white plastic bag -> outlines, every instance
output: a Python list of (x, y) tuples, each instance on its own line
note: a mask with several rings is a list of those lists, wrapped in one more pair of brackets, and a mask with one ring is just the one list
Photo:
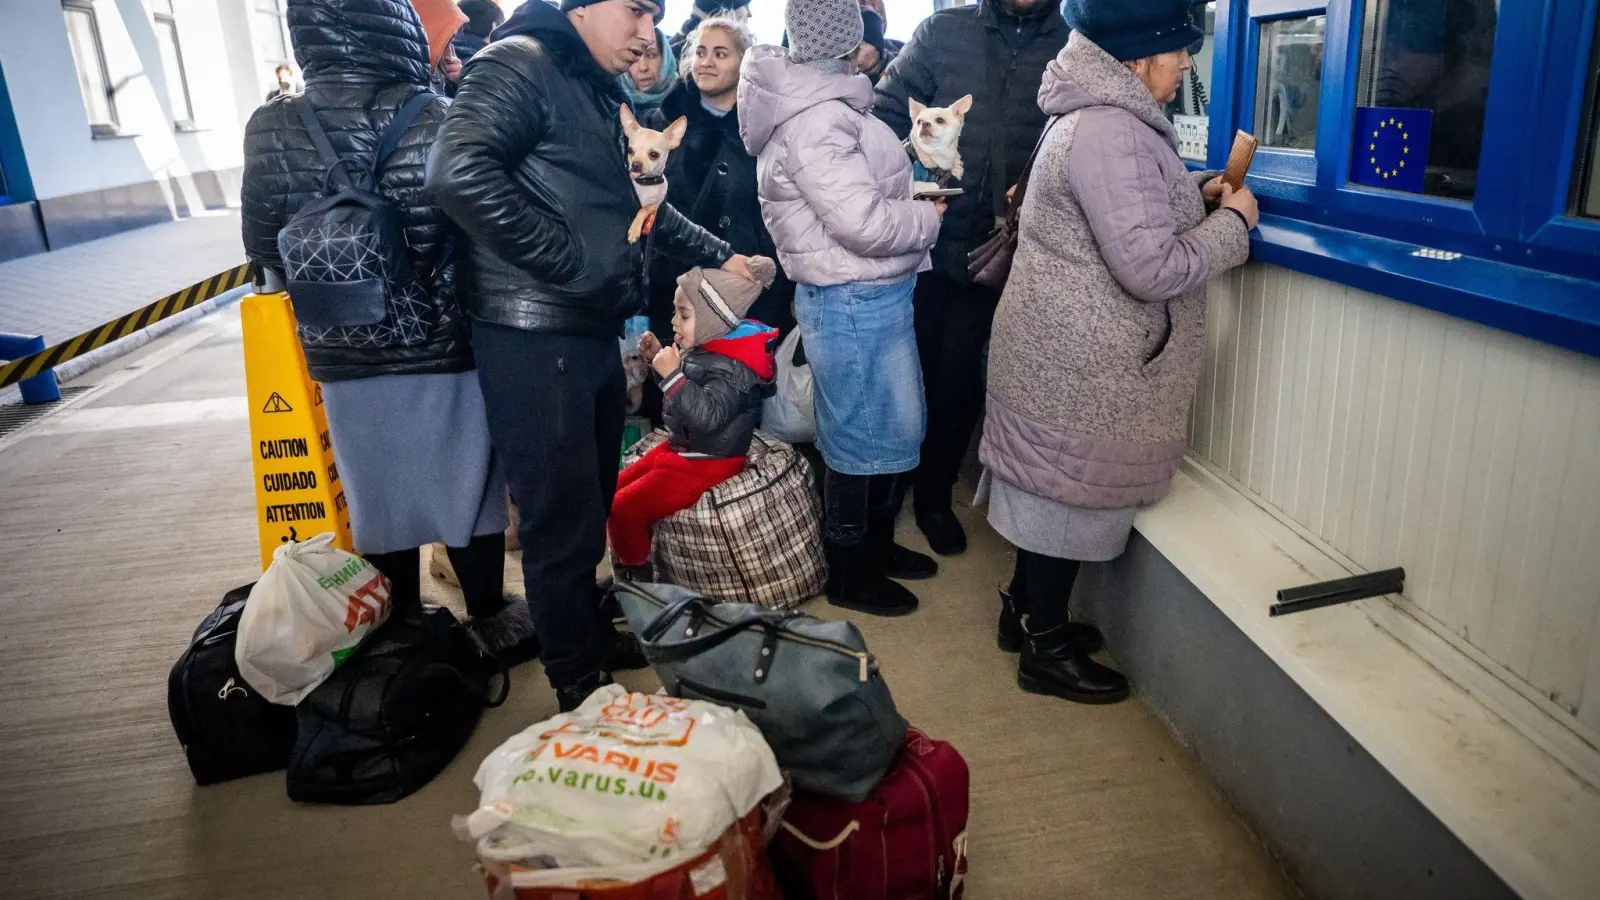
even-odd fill
[(334, 534), (328, 531), (303, 542), (288, 542), (274, 552), (273, 561), (251, 591), (239, 624), (234, 658), (244, 679), (270, 702), (293, 706), (320, 684), (370, 633), (387, 620), (390, 610), (390, 583), (369, 561), (333, 546)]
[(481, 860), (531, 869), (605, 869), (613, 878), (640, 879), (700, 853), (783, 783), (775, 758), (759, 731), (742, 713), (702, 701), (633, 693), (613, 684), (595, 691), (578, 709), (527, 729), (498, 747), (482, 763), (474, 779), (481, 790), (480, 809), (456, 820), (457, 835), (476, 844)]
[(801, 342), (801, 331), (796, 327), (781, 343), (776, 352), (777, 370), (775, 380), (775, 393), (763, 402), (761, 427), (763, 431), (788, 443), (813, 443), (816, 437), (813, 378), (808, 364), (796, 365), (793, 360)]

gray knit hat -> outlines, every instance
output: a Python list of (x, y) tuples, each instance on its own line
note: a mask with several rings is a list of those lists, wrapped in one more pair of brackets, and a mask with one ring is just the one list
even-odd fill
[(794, 63), (810, 65), (821, 63), (818, 68), (837, 68), (836, 61), (854, 52), (863, 39), (864, 27), (858, 0), (789, 0), (785, 12), (785, 21), (790, 50), (789, 57)]
[(755, 256), (749, 258), (749, 266), (757, 280), (753, 281), (737, 274), (718, 269), (693, 268), (679, 278), (678, 283), (695, 312), (694, 331), (694, 345), (699, 346), (724, 336), (734, 329), (765, 288), (771, 285), (777, 272), (776, 264), (769, 257)]

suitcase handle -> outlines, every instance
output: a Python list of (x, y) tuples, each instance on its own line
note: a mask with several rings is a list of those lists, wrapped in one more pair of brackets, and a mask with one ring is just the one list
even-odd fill
[(853, 819), (840, 833), (830, 840), (819, 842), (807, 836), (787, 821), (780, 822), (780, 827), (800, 842), (813, 850), (821, 852), (830, 851), (837, 848), (856, 832), (860, 830), (860, 822)]

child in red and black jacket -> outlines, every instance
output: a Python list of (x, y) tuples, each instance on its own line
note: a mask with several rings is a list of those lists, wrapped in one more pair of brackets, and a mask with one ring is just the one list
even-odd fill
[(776, 367), (774, 352), (778, 330), (742, 317), (776, 275), (776, 264), (767, 257), (751, 257), (749, 266), (757, 281), (722, 270), (693, 269), (679, 278), (674, 300), (674, 344), (664, 347), (651, 332), (640, 338), (640, 353), (662, 379), (663, 417), (669, 438), (621, 472), (608, 526), (615, 567), (623, 578), (648, 579), (652, 529), (656, 522), (695, 504), (702, 494), (743, 470), (752, 436), (760, 421), (762, 401), (772, 394)]

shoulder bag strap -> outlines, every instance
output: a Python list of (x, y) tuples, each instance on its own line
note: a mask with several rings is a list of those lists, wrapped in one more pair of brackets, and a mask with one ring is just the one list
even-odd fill
[(318, 120), (308, 94), (302, 94), (291, 103), (315, 148), (327, 167), (327, 172), (324, 178), (324, 190), (328, 180), (334, 178), (336, 172), (345, 184), (349, 183), (349, 175), (342, 170), (345, 164), (334, 149), (325, 131)]
[(1020, 214), (1031, 175), (1037, 156), (1045, 138), (1061, 117), (1056, 115), (1047, 122), (1019, 177), (1015, 194), (1012, 198), (1008, 216), (1014, 221)]

